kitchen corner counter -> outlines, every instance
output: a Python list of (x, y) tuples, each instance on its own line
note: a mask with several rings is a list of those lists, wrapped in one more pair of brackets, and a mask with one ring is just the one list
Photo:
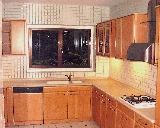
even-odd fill
[[(123, 95), (127, 95), (129, 96), (133, 94), (136, 95), (146, 95), (144, 94), (151, 95), (139, 90), (137, 90), (129, 86), (125, 85), (124, 84), (109, 78), (95, 77), (87, 77), (83, 78), (73, 78), (73, 80), (80, 80), (84, 82), (77, 85), (93, 85), (100, 89), (101, 90), (105, 92), (109, 95), (116, 99), (117, 100), (130, 108), (147, 119), (151, 122), (154, 123), (155, 121), (155, 108), (148, 108), (138, 109), (134, 108), (130, 105), (129, 105), (121, 100), (120, 100), (119, 96), (120, 97)], [(16, 87), (20, 86), (25, 87), (31, 87), (40, 86), (38, 87), (45, 86), (56, 86), (54, 85), (47, 84), (47, 81), (54, 80), (52, 79), (7, 79), (3, 81), (4, 88), (5, 87)], [(56, 80), (62, 80), (60, 79), (53, 79)], [(76, 84), (71, 84), (74, 85)]]

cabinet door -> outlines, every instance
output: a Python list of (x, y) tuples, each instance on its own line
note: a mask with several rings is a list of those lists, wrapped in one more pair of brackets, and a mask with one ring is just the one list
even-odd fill
[(101, 119), (100, 127), (102, 128), (106, 128), (105, 124), (106, 126), (106, 94), (103, 92), (101, 92), (100, 97), (100, 121)]
[(14, 119), (15, 125), (18, 124), (22, 124), (20, 125), (27, 124), (42, 124), (43, 122), (42, 99), (42, 94), (40, 93), (14, 93)]
[(58, 91), (56, 92), (57, 91), (49, 93), (44, 93), (44, 121), (45, 123), (49, 121), (54, 122), (56, 120), (60, 120), (67, 119), (67, 92), (62, 92)]
[(104, 23), (104, 39), (103, 48), (104, 56), (108, 56), (109, 58), (110, 54), (110, 40), (111, 26), (111, 21), (108, 21)]
[(111, 23), (110, 37), (110, 57), (115, 57), (115, 48), (116, 34), (116, 20), (112, 20)]
[(4, 88), (4, 110), (5, 122), (5, 126), (13, 126), (14, 125), (13, 122), (13, 95), (12, 88)]
[(79, 119), (81, 119), (90, 120), (91, 118), (91, 90), (83, 90), (85, 91), (82, 90), (80, 91), (79, 92), (79, 111), (78, 109), (79, 113)]
[(122, 20), (122, 58), (125, 59), (127, 58), (127, 52), (128, 48), (130, 45), (130, 44), (134, 42), (134, 27), (133, 23), (134, 19), (134, 15), (128, 15), (130, 16), (123, 17)]
[(92, 115), (95, 122), (100, 126), (100, 90), (98, 88), (94, 87), (93, 86), (92, 95)]
[(116, 19), (116, 38), (115, 51), (115, 57), (119, 59), (123, 58), (122, 57), (122, 18), (118, 18), (120, 19)]
[(97, 40), (96, 47), (96, 54), (99, 55), (103, 55), (104, 45), (104, 23), (101, 23), (97, 24), (96, 29), (97, 39), (96, 42)]
[(68, 92), (68, 119), (78, 119), (79, 117), (79, 106), (80, 108), (79, 103), (79, 92), (77, 91), (73, 92)]
[(25, 54), (25, 20), (12, 20), (11, 22), (10, 20), (11, 28), (10, 38), (11, 40), (11, 54)]
[(107, 108), (106, 119), (106, 128), (115, 128), (116, 122), (116, 107), (111, 105), (112, 104), (107, 104)]

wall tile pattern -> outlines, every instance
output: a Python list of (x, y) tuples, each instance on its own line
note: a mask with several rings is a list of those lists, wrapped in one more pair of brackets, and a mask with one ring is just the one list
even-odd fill
[(111, 58), (110, 61), (110, 68), (109, 77), (116, 80), (121, 82), (130, 86), (138, 89), (153, 95), (156, 95), (156, 88), (157, 70), (157, 66), (152, 65), (144, 62), (135, 62), (122, 60)]
[(3, 3), (3, 6), (2, 10), (3, 14), (3, 18), (23, 18), (27, 20), (27, 24), (55, 24), (62, 25), (60, 24), (69, 25), (94, 25), (100, 22), (105, 21), (110, 19), (110, 12), (108, 7), (92, 6), (86, 6), (70, 5), (66, 5), (46, 4), (42, 4), (22, 3), (16, 3), (10, 2), (12, 3)]
[(110, 18), (113, 19), (118, 18), (120, 17), (129, 15), (135, 13), (147, 13), (147, 8), (149, 0), (125, 0), (123, 3), (113, 6), (110, 8), (110, 13), (111, 11)]
[[(3, 68), (3, 77), (4, 79), (15, 78), (55, 78), (53, 77), (60, 78), (66, 78), (65, 75), (71, 73), (66, 71), (60, 72), (27, 72), (27, 57), (25, 56), (15, 56), (11, 55), (13, 56), (3, 56), (2, 60)], [(86, 72), (71, 72), (72, 75), (73, 73), (73, 77), (87, 77), (94, 76), (105, 77), (109, 77), (109, 59), (105, 57), (97, 56), (96, 59), (96, 71)]]

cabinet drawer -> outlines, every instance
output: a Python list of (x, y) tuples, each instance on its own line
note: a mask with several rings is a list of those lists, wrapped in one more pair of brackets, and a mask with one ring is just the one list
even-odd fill
[(154, 124), (140, 115), (136, 113), (135, 114), (135, 121), (137, 122), (145, 128), (154, 128)]
[(69, 90), (68, 89), (67, 86), (65, 86), (61, 85), (63, 86), (59, 86), (49, 87), (44, 87), (43, 91), (44, 93), (48, 93), (58, 91), (62, 91), (60, 92), (65, 91)]
[(124, 112), (124, 113), (133, 119), (134, 119), (134, 111), (129, 108), (121, 103), (119, 102), (117, 102), (117, 108)]
[(87, 86), (83, 85), (85, 86), (81, 85), (71, 86), (69, 84), (68, 89), (68, 91), (79, 91), (83, 90), (81, 91), (86, 90), (87, 91), (91, 90), (91, 86), (85, 85)]
[(134, 126), (134, 120), (121, 111), (119, 110), (117, 110), (117, 124), (118, 124), (123, 128), (133, 128)]
[(112, 97), (108, 95), (107, 100), (108, 104), (110, 104), (114, 106), (116, 106), (116, 99), (115, 99)]

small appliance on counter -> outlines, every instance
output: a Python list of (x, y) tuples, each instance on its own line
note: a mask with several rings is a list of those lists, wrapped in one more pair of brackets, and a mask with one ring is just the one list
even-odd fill
[(151, 108), (155, 107), (156, 101), (156, 99), (150, 96), (146, 95), (133, 95), (133, 94), (129, 96), (124, 95), (120, 97), (121, 100), (130, 105), (134, 107), (135, 108)]

